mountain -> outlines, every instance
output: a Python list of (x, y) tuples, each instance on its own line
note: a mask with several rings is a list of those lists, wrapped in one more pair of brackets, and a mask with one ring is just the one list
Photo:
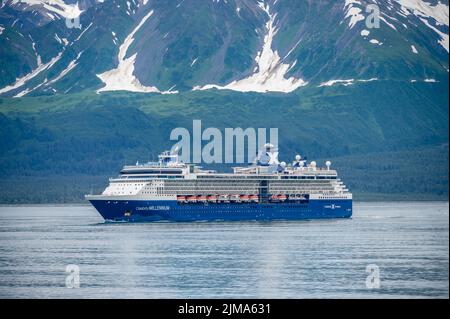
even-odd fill
[[(126, 0), (83, 1), (65, 0), (5, 0), (0, 10), (0, 95), (17, 97), (81, 92), (86, 90), (102, 92), (119, 90), (170, 93), (217, 88), (246, 92), (291, 92), (307, 86), (334, 85), (363, 85), (368, 81), (448, 81), (448, 1), (399, 0), (291, 1), (265, 0), (180, 0), (176, 1)], [(379, 27), (370, 28), (371, 14), (366, 9), (375, 3), (379, 9)]]
[[(122, 165), (149, 160), (174, 144), (169, 138), (171, 130), (177, 127), (192, 128), (192, 120), (201, 119), (203, 128), (279, 128), (280, 157), (288, 163), (298, 152), (321, 163), (330, 158), (357, 199), (448, 200), (449, 127), (448, 54), (448, 1), (424, 0), (179, 0), (173, 1), (153, 0), (3, 0), (0, 9), (0, 193), (0, 203), (72, 202), (81, 200), (88, 191), (101, 191), (108, 177), (117, 173)], [(218, 169), (230, 169), (222, 165), (214, 165)]]

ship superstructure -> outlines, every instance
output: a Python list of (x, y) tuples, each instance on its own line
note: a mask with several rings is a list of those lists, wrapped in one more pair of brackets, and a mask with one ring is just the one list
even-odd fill
[(232, 173), (221, 173), (211, 170), (206, 170), (194, 165), (181, 162), (177, 153), (167, 151), (160, 154), (157, 162), (124, 166), (119, 176), (109, 180), (109, 185), (101, 195), (87, 195), (86, 197), (106, 220), (119, 221), (159, 221), (163, 220), (178, 221), (213, 220), (258, 220), (336, 218), (343, 218), (352, 216), (352, 195), (338, 177), (337, 172), (331, 168), (331, 162), (327, 161), (324, 168), (319, 168), (314, 161), (308, 162), (297, 155), (294, 161), (289, 164), (278, 161), (278, 153), (272, 144), (266, 144), (258, 154), (253, 164), (245, 167), (234, 167)]

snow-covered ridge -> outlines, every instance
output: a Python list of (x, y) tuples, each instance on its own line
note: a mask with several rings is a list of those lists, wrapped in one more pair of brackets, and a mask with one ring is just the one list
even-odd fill
[(153, 9), (150, 12), (146, 14), (134, 29), (125, 39), (119, 48), (118, 59), (119, 62), (116, 68), (97, 75), (97, 77), (106, 85), (96, 92), (113, 91), (118, 91), (120, 90), (136, 92), (148, 92), (171, 93), (177, 93), (176, 91), (172, 92), (161, 92), (158, 88), (151, 86), (145, 86), (140, 83), (139, 79), (134, 76), (134, 66), (136, 59), (137, 53), (136, 53), (126, 59), (126, 53), (133, 42), (135, 35), (153, 13)]
[(440, 36), (440, 40), (438, 40), (438, 42), (448, 53), (449, 51), (449, 35), (439, 30), (435, 27), (430, 24), (425, 18), (420, 18), (421, 21), (426, 25)]
[[(390, 0), (388, 3), (388, 8), (391, 12), (396, 7), (396, 13), (404, 17), (411, 15), (418, 17), (425, 25), (436, 33), (437, 33), (440, 38), (437, 42), (449, 53), (449, 37), (448, 33), (449, 19), (449, 9), (448, 5), (439, 1), (436, 5), (423, 0)], [(365, 20), (364, 11), (365, 10), (364, 5), (373, 4), (377, 5), (378, 4), (376, 0), (372, 0), (371, 2), (366, 4), (358, 0), (345, 0), (344, 7), (345, 16), (343, 20), (348, 20), (348, 25), (349, 29), (353, 28), (361, 21)], [(386, 19), (387, 18), (393, 22), (398, 21), (396, 18), (383, 12), (380, 12), (380, 20), (394, 30), (398, 32), (397, 27)], [(361, 36), (365, 38), (367, 37), (370, 31), (366, 30), (361, 30)], [(370, 41), (373, 44), (377, 44), (381, 45), (382, 43), (375, 39)], [(407, 28), (407, 25), (403, 24), (403, 28)], [(394, 2), (396, 6), (394, 8)]]
[(407, 15), (412, 14), (423, 17), (428, 18), (432, 18), (441, 24), (449, 26), (449, 6), (439, 1), (435, 6), (425, 1), (421, 0), (396, 0), (402, 7), (403, 13)]
[[(445, 25), (448, 29), (449, 23), (449, 6), (439, 1), (435, 6), (425, 1), (421, 0), (396, 0), (401, 6), (402, 11), (404, 15), (414, 15), (418, 17), (422, 22), (439, 35), (441, 39), (437, 42), (449, 53), (449, 37), (448, 33), (438, 29), (438, 25)], [(436, 23), (435, 27), (432, 25), (430, 20), (433, 19)]]
[[(75, 4), (67, 4), (62, 0), (12, 0), (12, 4), (21, 4), (26, 5), (30, 7), (36, 6), (40, 6), (44, 8), (48, 11), (56, 14), (64, 18), (73, 19), (79, 17), (83, 11), (79, 7), (78, 2)], [(47, 16), (53, 19), (55, 18), (51, 13), (48, 13)]]
[[(293, 91), (298, 88), (307, 84), (303, 79), (294, 77), (284, 78), (292, 67), (294, 67), (297, 61), (295, 61), (292, 65), (283, 63), (277, 51), (273, 51), (272, 46), (273, 39), (277, 32), (275, 24), (276, 14), (271, 14), (269, 5), (260, 2), (258, 6), (268, 15), (269, 19), (266, 25), (267, 32), (264, 38), (263, 48), (258, 54), (255, 59), (257, 66), (252, 75), (243, 79), (234, 81), (224, 86), (212, 84), (201, 86), (195, 86), (192, 90), (205, 90), (213, 88), (220, 89), (226, 89), (244, 92), (281, 92), (288, 93)], [(291, 49), (288, 56), (299, 43), (299, 42)]]

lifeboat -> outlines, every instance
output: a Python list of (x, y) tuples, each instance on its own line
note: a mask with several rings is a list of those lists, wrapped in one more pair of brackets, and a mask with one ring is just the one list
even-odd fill
[(229, 198), (229, 196), (227, 195), (219, 195), (219, 199), (218, 197), (219, 201), (221, 201), (228, 202)]
[(278, 195), (271, 195), (270, 199), (273, 201), (278, 201)]
[(278, 200), (285, 201), (287, 198), (287, 196), (283, 194), (279, 195), (278, 196)]
[(249, 195), (241, 195), (240, 198), (240, 200), (244, 202), (248, 202), (250, 200)]
[(239, 202), (240, 200), (240, 195), (231, 195), (230, 198), (231, 201)]
[(205, 202), (207, 201), (207, 197), (203, 195), (201, 195), (197, 197), (197, 201), (201, 202)]
[(177, 201), (183, 201), (183, 203), (186, 199), (186, 196), (177, 196)]
[(211, 195), (207, 197), (208, 201), (212, 202), (216, 202), (218, 198), (216, 195)]
[(187, 199), (188, 202), (196, 202), (197, 201), (197, 197), (195, 196), (188, 196)]
[(259, 198), (258, 195), (250, 195), (249, 197), (251, 201), (256, 202), (258, 202)]

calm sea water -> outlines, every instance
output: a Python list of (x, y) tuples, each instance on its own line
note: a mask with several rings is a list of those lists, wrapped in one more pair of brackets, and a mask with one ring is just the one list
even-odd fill
[[(5, 298), (288, 298), (407, 298), (416, 297), (449, 298), (449, 203), (411, 203), (355, 203), (353, 219), (291, 222), (152, 223), (144, 224), (106, 224), (91, 206), (0, 206), (0, 297)], [(66, 267), (70, 264), (78, 265), (80, 270), (80, 288), (66, 288)], [(366, 266), (376, 264), (379, 270), (380, 287), (373, 289), (366, 288)]]

